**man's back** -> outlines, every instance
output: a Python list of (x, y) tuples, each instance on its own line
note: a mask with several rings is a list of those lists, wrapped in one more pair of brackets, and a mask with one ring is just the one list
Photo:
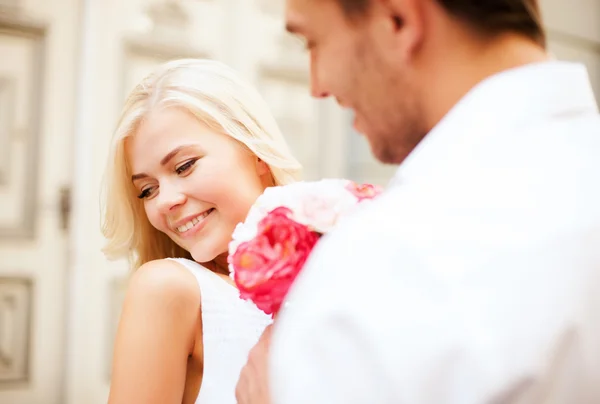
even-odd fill
[(584, 70), (579, 66), (554, 61), (507, 71), (486, 80), (469, 93), (417, 147), (400, 168), (388, 192), (322, 241), (290, 295), (290, 308), (280, 315), (274, 336), (271, 374), (275, 403), (351, 403), (588, 403), (600, 401), (600, 299), (596, 297), (600, 275), (600, 117)]

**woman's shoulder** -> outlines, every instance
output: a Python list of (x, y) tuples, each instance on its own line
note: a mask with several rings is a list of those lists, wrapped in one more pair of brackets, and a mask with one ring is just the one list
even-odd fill
[(200, 292), (197, 281), (192, 273), (176, 261), (167, 259), (161, 259), (148, 262), (137, 269), (130, 279), (126, 299), (137, 303), (154, 305), (167, 302), (171, 310), (178, 310), (187, 307), (198, 309), (200, 304)]
[(144, 397), (149, 400), (148, 392), (138, 386), (146, 386), (149, 381), (162, 397), (173, 396), (172, 386), (162, 386), (162, 391), (154, 386), (166, 374), (177, 377), (178, 383), (182, 385), (189, 356), (194, 354), (198, 342), (202, 342), (199, 311), (200, 293), (191, 274), (175, 262), (168, 260), (158, 260), (144, 264), (132, 274), (123, 306), (115, 343), (113, 372), (111, 393), (115, 402), (132, 402), (131, 397)]

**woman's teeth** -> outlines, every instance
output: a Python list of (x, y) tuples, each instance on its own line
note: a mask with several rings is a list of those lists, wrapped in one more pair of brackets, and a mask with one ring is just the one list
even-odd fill
[(211, 213), (213, 209), (209, 209), (209, 210), (194, 218), (189, 221), (183, 225), (176, 228), (179, 233), (183, 233), (187, 231), (202, 220), (203, 219), (210, 213)]

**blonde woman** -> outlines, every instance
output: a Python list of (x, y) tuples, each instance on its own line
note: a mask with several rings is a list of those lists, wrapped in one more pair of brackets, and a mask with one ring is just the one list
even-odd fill
[(269, 318), (250, 303), (239, 299), (237, 291), (229, 279), (226, 261), (227, 247), (236, 224), (244, 219), (251, 205), (266, 187), (289, 183), (300, 178), (300, 165), (291, 154), (268, 108), (257, 92), (223, 64), (207, 60), (181, 60), (166, 63), (145, 79), (133, 90), (126, 103), (114, 137), (106, 175), (107, 183), (103, 232), (109, 242), (105, 250), (109, 257), (128, 256), (135, 270), (129, 285), (116, 338), (109, 403), (185, 403), (222, 404), (235, 403), (235, 386), (250, 349), (270, 322)]

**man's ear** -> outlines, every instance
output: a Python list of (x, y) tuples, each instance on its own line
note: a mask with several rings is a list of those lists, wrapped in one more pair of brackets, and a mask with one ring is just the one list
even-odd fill
[(375, 0), (375, 5), (378, 9), (377, 13), (382, 13), (386, 21), (384, 29), (387, 31), (385, 35), (391, 35), (392, 46), (396, 54), (404, 59), (409, 57), (418, 49), (422, 42), (425, 29), (425, 25), (426, 19), (424, 14), (425, 12), (424, 1), (436, 1), (434, 0)]

